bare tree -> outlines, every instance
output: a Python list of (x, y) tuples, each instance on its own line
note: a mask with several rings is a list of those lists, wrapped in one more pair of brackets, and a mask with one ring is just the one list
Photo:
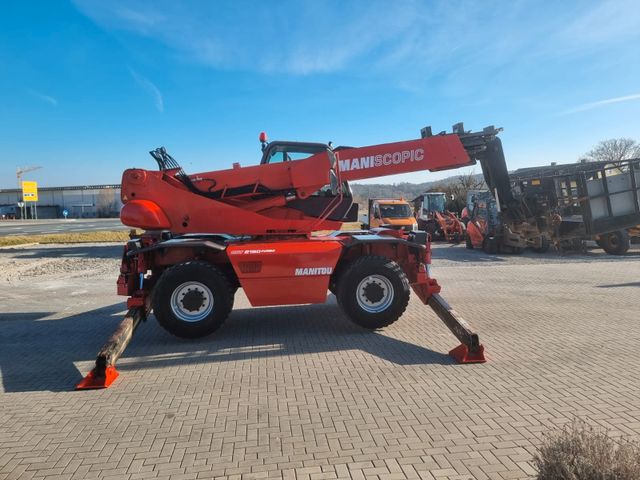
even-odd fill
[(116, 191), (111, 188), (101, 190), (98, 194), (96, 202), (97, 212), (97, 217), (105, 218), (117, 216), (118, 210), (118, 205), (116, 199)]
[(640, 144), (635, 140), (628, 138), (619, 138), (601, 141), (590, 151), (585, 154), (579, 161), (593, 162), (598, 161), (617, 162), (622, 160), (640, 157)]
[(486, 189), (486, 186), (483, 179), (472, 170), (457, 177), (456, 181), (445, 186), (439, 185), (431, 191), (444, 191), (448, 196), (447, 205), (447, 209), (454, 212), (460, 213), (466, 204), (467, 192), (474, 190)]

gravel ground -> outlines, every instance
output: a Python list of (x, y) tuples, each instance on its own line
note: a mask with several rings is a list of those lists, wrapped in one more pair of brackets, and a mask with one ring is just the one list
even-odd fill
[(28, 278), (37, 277), (63, 275), (68, 278), (85, 277), (89, 275), (117, 275), (122, 250), (122, 246), (118, 244), (105, 245), (99, 244), (58, 245), (46, 245), (14, 247), (0, 249), (0, 282), (12, 284), (17, 284)]

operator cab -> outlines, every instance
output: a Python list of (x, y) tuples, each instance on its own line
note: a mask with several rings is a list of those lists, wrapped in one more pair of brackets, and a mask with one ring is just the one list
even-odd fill
[(263, 154), (260, 164), (266, 164), (277, 163), (287, 161), (304, 159), (316, 154), (325, 152), (330, 149), (328, 145), (319, 143), (293, 142), (285, 141), (274, 141), (263, 146)]
[[(267, 142), (267, 135), (262, 131), (259, 137), (262, 147), (261, 165), (306, 159), (319, 153), (332, 152), (330, 144), (304, 142), (282, 141)], [(333, 187), (328, 184), (307, 198), (293, 200), (288, 203), (289, 207), (302, 211), (306, 215), (320, 217), (327, 208), (335, 196), (336, 183)], [(353, 203), (352, 193), (348, 182), (344, 181), (342, 185), (342, 201), (329, 216), (329, 220), (348, 222), (357, 221), (358, 204)]]
[(424, 215), (428, 215), (429, 213), (434, 212), (444, 213), (446, 210), (446, 193), (440, 192), (429, 192), (424, 194), (424, 197), (422, 207), (422, 211)]

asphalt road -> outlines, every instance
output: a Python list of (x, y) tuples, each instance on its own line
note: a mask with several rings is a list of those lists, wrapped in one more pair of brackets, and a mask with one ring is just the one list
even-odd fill
[(112, 218), (110, 219), (71, 219), (65, 220), (61, 219), (45, 220), (18, 220), (0, 221), (0, 236), (18, 236), (38, 234), (49, 234), (69, 232), (105, 231), (124, 230), (130, 228), (123, 225), (118, 218)]

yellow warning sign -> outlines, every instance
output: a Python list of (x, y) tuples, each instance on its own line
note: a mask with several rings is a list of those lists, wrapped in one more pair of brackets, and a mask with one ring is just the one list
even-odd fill
[(36, 202), (38, 201), (38, 191), (37, 182), (33, 181), (22, 181), (22, 193), (23, 201)]

